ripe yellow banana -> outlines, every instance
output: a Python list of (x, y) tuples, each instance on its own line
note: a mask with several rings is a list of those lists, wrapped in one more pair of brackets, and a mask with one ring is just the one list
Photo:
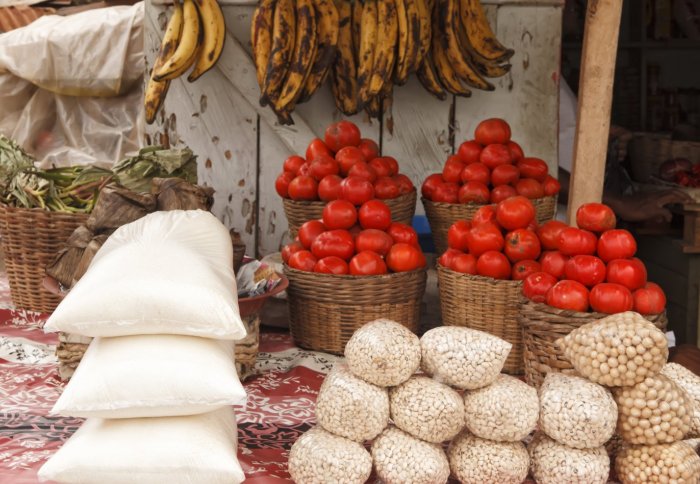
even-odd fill
[(295, 20), (295, 0), (277, 0), (273, 17), (273, 25), (272, 46), (265, 75), (260, 101), (262, 106), (278, 99), (287, 73), (290, 65), (295, 44), (296, 25)]
[(154, 68), (154, 80), (159, 81), (171, 80), (178, 77), (188, 70), (196, 60), (198, 51), (201, 44), (201, 31), (200, 18), (194, 0), (184, 0), (183, 13), (183, 24), (181, 38), (174, 52), (164, 65), (157, 69)]
[(352, 4), (344, 0), (340, 0), (338, 7), (339, 19), (339, 28), (336, 59), (332, 67), (332, 80), (331, 84), (337, 108), (345, 115), (352, 115), (358, 113), (358, 103), (357, 72), (354, 53), (353, 42)]
[(377, 0), (365, 0), (362, 11), (360, 34), (360, 44), (358, 68), (358, 82), (360, 103), (365, 104), (373, 97), (369, 95), (370, 83), (374, 69), (374, 57), (378, 47), (377, 43), (378, 35), (377, 8)]
[(488, 91), (494, 90), (494, 86), (484, 79), (469, 63), (470, 60), (463, 50), (459, 42), (457, 29), (459, 20), (458, 3), (459, 0), (439, 0), (436, 12), (438, 13), (438, 29), (444, 33), (441, 37), (442, 45), (447, 57), (458, 77), (468, 85), (475, 88)]
[(216, 0), (195, 0), (200, 16), (202, 24), (202, 45), (193, 68), (188, 77), (188, 82), (193, 82), (213, 67), (218, 60), (223, 49), (226, 36), (226, 30), (224, 17), (221, 8)]
[(339, 14), (333, 0), (313, 0), (315, 9), (317, 30), (317, 41), (318, 47), (313, 65), (304, 85), (303, 91), (298, 102), (303, 102), (307, 100), (315, 93), (325, 80), (336, 57), (339, 29)]
[[(471, 96), (471, 91), (463, 86), (459, 78), (447, 56), (443, 44), (443, 38), (444, 34), (437, 28), (433, 28), (432, 50), (432, 54), (435, 66), (435, 70), (440, 81), (446, 90), (452, 94), (467, 97)], [(439, 14), (440, 8), (439, 2), (434, 11)]]
[(281, 111), (285, 110), (290, 111), (294, 108), (314, 63), (317, 45), (316, 15), (312, 0), (296, 0), (295, 16), (296, 20), (296, 37), (290, 65), (279, 98), (273, 100), (276, 110)]
[(414, 0), (417, 8), (418, 16), (418, 53), (414, 61), (414, 65), (409, 69), (412, 71), (417, 71), (423, 63), (423, 59), (428, 55), (430, 49), (432, 30), (432, 24), (431, 15), (433, 4), (428, 4), (427, 0)]
[(480, 0), (460, 0), (459, 11), (460, 9), (460, 17), (467, 35), (469, 43), (476, 52), (482, 57), (488, 60), (498, 62), (503, 62), (509, 59), (513, 55), (514, 51), (506, 48), (498, 41), (489, 24), (482, 6)]
[(398, 23), (395, 0), (377, 0), (377, 36), (372, 73), (368, 92), (368, 96), (372, 97), (380, 94), (385, 83), (391, 83), (392, 74), (394, 66), (398, 31)]
[(405, 84), (411, 72), (415, 71), (416, 61), (421, 47), (420, 38), (420, 16), (417, 3), (423, 0), (396, 0), (396, 7), (398, 23), (398, 37), (396, 55), (396, 64), (393, 78), (395, 83), (399, 85)]
[(361, 39), (361, 25), (364, 6), (363, 8), (362, 0), (351, 1), (352, 7), (352, 26), (353, 46), (355, 58), (355, 65), (359, 67)]
[(258, 83), (262, 91), (269, 60), (272, 43), (273, 18), (275, 7), (275, 0), (260, 0), (260, 1), (253, 14), (251, 26), (251, 42), (253, 49), (253, 58), (256, 68), (256, 74)]
[(161, 44), (159, 52), (155, 60), (149, 81), (145, 91), (144, 101), (146, 122), (152, 124), (166, 96), (171, 81), (155, 81), (154, 74), (156, 70), (164, 65), (176, 49), (182, 32), (183, 22), (183, 10), (178, 0), (175, 0), (174, 9), (169, 21), (163, 38)]
[(424, 58), (423, 62), (416, 73), (419, 80), (426, 90), (440, 100), (444, 100), (447, 98), (447, 94), (440, 82), (435, 71), (435, 67), (433, 64), (432, 56), (429, 51)]

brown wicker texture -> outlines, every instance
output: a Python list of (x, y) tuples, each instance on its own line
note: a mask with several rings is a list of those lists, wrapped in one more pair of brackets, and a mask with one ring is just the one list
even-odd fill
[(290, 281), (287, 292), (290, 317), (290, 329), (295, 342), (302, 348), (336, 354), (343, 354), (346, 343), (357, 329), (370, 321), (380, 318), (388, 318), (405, 326), (415, 333), (418, 329), (421, 304), (426, 285), (426, 270), (390, 274), (375, 276), (345, 276), (322, 274), (299, 271), (285, 266), (285, 273)]
[(235, 341), (234, 350), (234, 361), (240, 380), (243, 381), (251, 376), (255, 375), (255, 366), (259, 350), (260, 334), (260, 316), (258, 312), (252, 313), (241, 317), (243, 323), (246, 328), (247, 334), (245, 338)]
[[(292, 238), (296, 237), (298, 230), (306, 221), (320, 219), (326, 202), (318, 201), (296, 201), (285, 198), (283, 200), (284, 211), (288, 222), (289, 229), (289, 233)], [(417, 196), (415, 191), (402, 195), (394, 199), (383, 200), (391, 210), (393, 222), (401, 222), (410, 225), (415, 212)]]
[[(522, 299), (520, 315), (520, 321), (523, 328), (524, 358), (526, 382), (538, 388), (542, 383), (547, 373), (551, 371), (567, 373), (573, 372), (573, 367), (554, 343), (559, 339), (567, 335), (572, 331), (586, 324), (604, 318), (607, 314), (595, 313), (585, 313), (559, 309), (543, 304)], [(650, 315), (644, 317), (665, 332), (668, 321), (665, 312), (658, 315)]]
[(86, 222), (88, 215), (52, 212), (39, 209), (28, 209), (4, 206), (0, 208), (0, 226), (6, 271), (9, 279), (13, 304), (19, 308), (42, 312), (52, 312), (60, 301), (60, 298), (43, 288), (42, 281), (45, 275), (45, 268), (76, 228)]
[(509, 342), (513, 345), (502, 371), (511, 374), (523, 374), (523, 353), (522, 332), (518, 318), (522, 282), (518, 281), (502, 280), (459, 273), (437, 264), (439, 292), (443, 324), (447, 326), (462, 326), (490, 333)]
[[(433, 240), (437, 254), (442, 254), (447, 248), (447, 233), (451, 225), (458, 220), (471, 220), (477, 210), (483, 206), (478, 204), (456, 204), (436, 202), (421, 198), (430, 226)], [(532, 200), (533, 204), (536, 208), (537, 220), (539, 224), (553, 219), (556, 214), (557, 204), (557, 196), (551, 196)]]

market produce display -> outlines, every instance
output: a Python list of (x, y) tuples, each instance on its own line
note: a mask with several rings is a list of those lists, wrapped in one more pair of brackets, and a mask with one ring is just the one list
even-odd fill
[(157, 56), (146, 88), (144, 99), (146, 122), (152, 124), (166, 96), (171, 81), (183, 75), (191, 68), (187, 80), (192, 83), (213, 67), (220, 57), (226, 36), (225, 19), (217, 0), (183, 0), (183, 4), (176, 0)]
[(273, 109), (282, 124), (293, 124), (292, 113), (298, 103), (307, 102), (329, 76), (337, 108), (345, 115), (352, 115), (364, 109), (373, 117), (379, 118), (391, 102), (394, 85), (403, 85), (414, 72), (425, 88), (438, 99), (446, 99), (448, 93), (468, 97), (472, 88), (490, 91), (495, 89), (485, 78), (501, 77), (510, 70), (509, 60), (514, 53), (499, 42), (491, 28), (479, 0), (370, 0), (362, 2), (319, 0), (260, 0), (251, 21), (251, 40), (257, 79), (261, 92), (260, 103)]
[(660, 165), (658, 175), (661, 180), (679, 185), (683, 187), (700, 188), (700, 160), (694, 163), (686, 158), (677, 158), (668, 160)]
[(550, 438), (543, 433), (538, 432), (527, 447), (530, 455), (532, 475), (537, 484), (560, 484), (565, 482), (593, 484), (607, 484), (610, 471), (610, 459), (604, 447), (599, 447), (591, 449), (577, 449), (566, 446)]
[(617, 474), (623, 483), (660, 483), (664, 482), (675, 483), (690, 483), (700, 481), (700, 458), (693, 447), (685, 442), (675, 442), (671, 444), (644, 446), (632, 446), (624, 448), (617, 456), (615, 462)]
[(700, 435), (700, 377), (685, 367), (676, 363), (667, 363), (661, 371), (661, 374), (667, 377), (686, 392), (689, 399), (692, 410), (691, 421), (691, 428), (688, 436), (692, 437), (696, 437)]
[(464, 430), (450, 444), (448, 450), (448, 457), (452, 474), (462, 483), (482, 483), (521, 484), (528, 474), (530, 459), (525, 446), (522, 442), (498, 442), (477, 437)]

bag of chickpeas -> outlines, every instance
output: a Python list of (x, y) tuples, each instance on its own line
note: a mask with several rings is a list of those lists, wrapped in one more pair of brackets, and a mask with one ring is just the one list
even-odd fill
[(700, 377), (685, 367), (676, 363), (667, 363), (662, 370), (661, 373), (669, 378), (685, 391), (691, 401), (690, 403), (692, 408), (691, 417), (691, 428), (688, 436), (700, 436)]
[(615, 467), (618, 478), (623, 484), (634, 483), (700, 483), (700, 458), (691, 445), (685, 442), (676, 442), (671, 444), (644, 446), (629, 446), (620, 451), (615, 460)]

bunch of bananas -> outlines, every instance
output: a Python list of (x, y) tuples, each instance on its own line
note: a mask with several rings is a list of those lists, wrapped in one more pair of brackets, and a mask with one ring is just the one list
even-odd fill
[(391, 103), (394, 85), (403, 85), (413, 72), (426, 89), (441, 100), (449, 95), (469, 96), (472, 88), (490, 91), (495, 87), (485, 79), (504, 76), (511, 69), (507, 62), (514, 53), (499, 42), (492, 30), (479, 0), (334, 0), (280, 0), (260, 0), (252, 19), (252, 45), (257, 77), (261, 92), (260, 104), (271, 106), (282, 124), (292, 124), (291, 113), (296, 105), (309, 99), (329, 75), (337, 109), (347, 116), (364, 109), (373, 117), (379, 118)]
[(145, 93), (145, 104), (146, 120), (150, 125), (155, 119), (156, 115), (166, 96), (170, 82), (192, 68), (187, 80), (193, 82), (214, 66), (222, 52), (226, 35), (226, 28), (223, 14), (217, 0), (187, 0), (181, 5), (179, 0), (175, 0), (173, 13), (170, 18)]

